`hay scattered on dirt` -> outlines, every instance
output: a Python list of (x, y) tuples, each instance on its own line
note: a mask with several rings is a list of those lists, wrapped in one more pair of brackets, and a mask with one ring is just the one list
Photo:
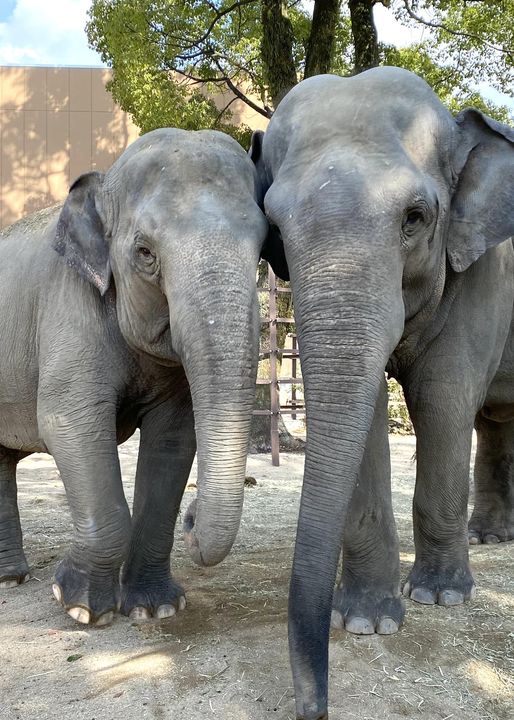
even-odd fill
[[(53, 463), (47, 456), (34, 455), (23, 462), (19, 475), (20, 505), (27, 553), (35, 578), (22, 587), (0, 592), (0, 719), (5, 720), (120, 720), (167, 719), (294, 720), (294, 702), (287, 650), (287, 593), (302, 472), (303, 457), (283, 454), (281, 468), (272, 468), (269, 456), (251, 456), (247, 471), (259, 484), (247, 488), (241, 533), (232, 553), (220, 567), (203, 569), (193, 566), (178, 535), (173, 557), (176, 576), (186, 589), (189, 607), (175, 618), (139, 625), (119, 616), (110, 627), (96, 630), (77, 626), (51, 598), (52, 571), (71, 539), (70, 520), (64, 492)], [(332, 719), (359, 720), (511, 720), (514, 700), (514, 548), (512, 544), (471, 547), (472, 566), (478, 587), (477, 597), (464, 607), (424, 607), (408, 601), (406, 624), (397, 636), (356, 637), (339, 630), (332, 633), (330, 668), (330, 706)], [(414, 479), (413, 438), (396, 436), (392, 441), (395, 510), (399, 528), (403, 578), (413, 560), (411, 508)], [(122, 447), (121, 456), (127, 496), (132, 497), (137, 445), (134, 439)], [(186, 491), (185, 508), (196, 490)]]

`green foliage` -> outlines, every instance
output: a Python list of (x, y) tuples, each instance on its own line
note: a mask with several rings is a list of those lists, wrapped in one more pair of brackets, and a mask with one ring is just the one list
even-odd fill
[(389, 432), (397, 434), (413, 434), (414, 432), (408, 411), (405, 402), (401, 385), (393, 378), (388, 381), (388, 408)]
[(431, 55), (431, 51), (437, 52), (437, 48), (433, 48), (433, 41), (402, 48), (397, 48), (385, 45), (382, 49), (384, 64), (398, 66), (412, 71), (427, 81), (450, 111), (455, 114), (466, 107), (475, 107), (501, 122), (508, 123), (510, 118), (509, 109), (505, 106), (498, 106), (483, 97), (463, 76), (457, 67), (440, 65), (436, 63)]
[(383, 57), (386, 64), (396, 64), (411, 70), (425, 78), (452, 112), (457, 112), (464, 107), (474, 106), (504, 123), (512, 119), (512, 113), (504, 106), (499, 106), (483, 97), (478, 88), (478, 84), (486, 84), (512, 97), (514, 78), (514, 0), (408, 0), (393, 0), (391, 7), (401, 23), (414, 28), (426, 27), (426, 39), (411, 47), (399, 49), (387, 47), (383, 48)]
[[(263, 67), (261, 2), (253, 0), (93, 0), (86, 29), (90, 44), (114, 71), (110, 89), (116, 101), (131, 114), (144, 132), (167, 124), (188, 129), (217, 128), (230, 133), (247, 147), (250, 131), (219, 100), (220, 92), (239, 87), (245, 100), (253, 102), (255, 110), (267, 116), (272, 105)], [(404, 25), (427, 28), (423, 40), (407, 48), (380, 47), (381, 63), (399, 65), (418, 73), (428, 81), (452, 112), (473, 104), (503, 122), (509, 119), (508, 110), (484, 99), (478, 88), (480, 82), (512, 95), (514, 75), (514, 0), (388, 0), (387, 4)], [(310, 33), (312, 4), (301, 0), (286, 0), (287, 11), (293, 33), (292, 53), (298, 79), (302, 78)], [(353, 71), (354, 53), (348, 2), (342, 1), (335, 41), (333, 72), (344, 75)]]
[(400, 21), (405, 24), (418, 27), (423, 24), (431, 30), (433, 41), (427, 44), (432, 59), (439, 65), (448, 69), (453, 68), (456, 82), (472, 83), (482, 80), (513, 97), (514, 63), (514, 0), (418, 0), (414, 2), (406, 0), (395, 0), (393, 6)]
[(247, 145), (249, 140), (249, 128), (234, 126), (229, 110), (222, 112), (211, 97), (226, 89), (222, 76), (240, 64), (241, 68), (236, 84), (243, 83), (250, 92), (260, 92), (258, 17), (254, 3), (241, 6), (239, 18), (230, 13), (214, 24), (211, 32), (201, 41), (216, 15), (214, 7), (220, 10), (230, 6), (230, 2), (207, 3), (196, 0), (96, 0), (91, 5), (86, 30), (89, 42), (100, 54), (104, 62), (113, 68), (114, 74), (109, 88), (119, 106), (131, 113), (143, 133), (163, 125), (190, 129), (215, 128), (228, 132)]

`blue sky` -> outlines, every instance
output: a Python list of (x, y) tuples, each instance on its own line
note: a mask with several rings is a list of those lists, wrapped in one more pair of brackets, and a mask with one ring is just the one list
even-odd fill
[(84, 32), (90, 0), (0, 0), (0, 65), (77, 65), (98, 66), (102, 65), (99, 55), (88, 48), (87, 40)]
[[(0, 65), (69, 65), (102, 66), (101, 57), (88, 47), (84, 29), (91, 0), (0, 0)], [(407, 29), (396, 21), (391, 12), (378, 3), (375, 7), (375, 18), (380, 40), (397, 45), (404, 46), (420, 39), (424, 31)], [(480, 86), (481, 92), (496, 102), (506, 104), (514, 110), (514, 99), (500, 95), (490, 88)]]

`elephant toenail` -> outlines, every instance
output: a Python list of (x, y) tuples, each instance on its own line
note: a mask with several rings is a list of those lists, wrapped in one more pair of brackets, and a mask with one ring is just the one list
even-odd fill
[(346, 630), (351, 633), (355, 634), (359, 634), (366, 635), (374, 634), (375, 630), (374, 626), (367, 618), (357, 617), (353, 617), (346, 620), (345, 625)]
[(160, 619), (168, 618), (173, 616), (176, 614), (176, 610), (173, 606), (169, 604), (165, 604), (158, 607), (156, 614), (156, 617)]
[(10, 580), (5, 580), (0, 582), (0, 589), (10, 589), (18, 586), (19, 584), (18, 580), (16, 579), (12, 579)]
[(139, 621), (149, 620), (151, 616), (149, 611), (145, 607), (139, 606), (135, 606), (131, 611), (129, 615), (130, 619), (134, 620)]
[(438, 599), (438, 604), (444, 606), (450, 606), (462, 604), (464, 602), (464, 598), (463, 594), (457, 591), (448, 589), (440, 592)]
[(179, 610), (182, 611), (185, 609), (187, 604), (185, 596), (181, 596), (179, 599)]
[(60, 587), (57, 583), (53, 583), (52, 588), (53, 594), (58, 603), (62, 604), (62, 591)]
[(484, 539), (484, 543), (487, 544), (496, 544), (500, 542), (498, 536), (491, 534), (487, 534)]
[(393, 634), (397, 632), (399, 628), (398, 624), (391, 618), (387, 617), (381, 619), (378, 625), (377, 633), (383, 635), (388, 635)]
[(110, 612), (105, 613), (99, 617), (97, 621), (95, 623), (95, 627), (101, 627), (110, 624), (113, 620), (114, 616), (114, 612), (112, 611), (108, 611)]
[(338, 629), (342, 629), (344, 628), (344, 624), (342, 614), (337, 610), (333, 609), (331, 615), (331, 626), (334, 628)]
[(80, 623), (85, 624), (89, 624), (91, 616), (90, 611), (86, 609), (81, 607), (73, 607), (68, 610), (68, 614), (75, 620)]
[(434, 605), (435, 603), (435, 599), (434, 595), (431, 591), (426, 588), (420, 587), (413, 589), (410, 594), (410, 599), (421, 604)]

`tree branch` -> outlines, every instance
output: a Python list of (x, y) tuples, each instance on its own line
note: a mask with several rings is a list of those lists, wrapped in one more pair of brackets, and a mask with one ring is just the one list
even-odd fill
[[(233, 93), (235, 95), (244, 102), (251, 108), (255, 111), (267, 118), (271, 117), (272, 113), (269, 108), (263, 108), (258, 105), (249, 99), (232, 81), (229, 77), (225, 75), (223, 79), (224, 81)], [(223, 68), (215, 58), (215, 62), (221, 72), (223, 73)]]
[(213, 126), (217, 126), (223, 115), (228, 109), (233, 102), (235, 102), (238, 98), (234, 96), (223, 108), (218, 114), (213, 122)]
[(230, 89), (237, 99), (241, 100), (256, 112), (269, 119), (272, 114), (271, 109), (261, 107), (248, 98), (233, 82), (224, 72), (220, 64), (215, 59), (215, 62), (222, 74), (220, 77), (206, 77), (208, 78), (197, 77), (187, 72), (176, 67), (170, 66), (169, 70), (177, 73), (194, 84), (202, 84), (211, 83), (219, 85), (225, 84)]
[[(208, 38), (217, 22), (222, 18), (230, 13), (234, 10), (250, 4), (253, 4), (255, 0), (239, 0), (223, 10), (217, 10), (216, 15), (213, 19), (205, 32), (201, 37), (194, 41), (188, 46), (183, 47), (182, 50), (186, 50), (199, 45)], [(214, 9), (213, 5), (209, 3), (210, 7)]]
[(476, 34), (454, 29), (443, 23), (428, 20), (416, 14), (407, 0), (403, 0), (406, 11), (409, 16), (416, 21), (428, 27), (446, 32), (451, 35), (458, 37), (465, 37), (479, 42), (485, 46), (495, 51), (508, 56), (512, 61), (514, 58), (514, 49), (504, 48), (493, 44), (488, 41), (482, 36)]

